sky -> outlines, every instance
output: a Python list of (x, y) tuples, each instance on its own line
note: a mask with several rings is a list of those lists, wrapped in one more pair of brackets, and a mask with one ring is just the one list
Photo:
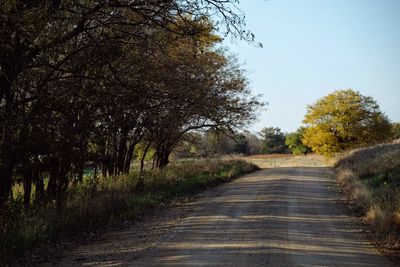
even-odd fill
[(256, 41), (263, 43), (263, 48), (258, 48), (243, 41), (232, 41), (229, 37), (223, 42), (239, 59), (247, 73), (253, 93), (263, 95), (262, 99), (268, 103), (267, 107), (259, 112), (259, 120), (250, 129), (255, 133), (265, 127), (279, 127), (285, 132), (295, 131), (299, 127), (306, 112), (306, 107), (322, 97), (336, 90), (351, 88), (375, 99), (391, 121), (400, 122), (400, 0), (309, 0), (305, 1), (285, 0), (242, 0), (238, 7), (246, 14), (247, 27), (256, 35)]

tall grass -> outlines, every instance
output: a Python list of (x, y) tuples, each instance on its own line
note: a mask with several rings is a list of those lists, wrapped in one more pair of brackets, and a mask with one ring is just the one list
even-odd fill
[(371, 226), (377, 240), (386, 247), (391, 248), (400, 248), (400, 148), (400, 144), (384, 144), (362, 149), (356, 150), (342, 157), (335, 165), (334, 169), (339, 182), (347, 195), (360, 210), (366, 222)]
[(14, 261), (17, 257), (26, 258), (25, 253), (29, 252), (35, 247), (63, 240), (70, 240), (76, 238), (85, 233), (94, 232), (112, 224), (136, 220), (147, 214), (154, 212), (162, 204), (170, 202), (177, 197), (200, 191), (230, 180), (242, 174), (258, 169), (256, 165), (238, 159), (222, 160), (212, 159), (214, 160), (194, 160), (177, 162), (162, 170), (145, 171), (143, 178), (144, 184), (139, 191), (137, 185), (139, 177), (137, 172), (126, 175), (104, 178), (96, 178), (92, 176), (86, 176), (83, 183), (73, 186), (68, 190), (64, 209), (57, 209), (51, 202), (45, 206), (37, 205), (28, 210), (24, 209), (21, 198), (17, 198), (10, 202), (0, 215), (0, 262)]

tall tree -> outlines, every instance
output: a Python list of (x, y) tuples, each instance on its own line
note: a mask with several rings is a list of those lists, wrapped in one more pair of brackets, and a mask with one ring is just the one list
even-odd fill
[(400, 123), (396, 122), (398, 123), (392, 123), (392, 137), (395, 139), (399, 139), (400, 137)]
[(360, 93), (351, 89), (336, 91), (320, 99), (315, 103), (309, 106), (303, 122), (308, 126), (304, 134), (303, 140), (304, 144), (310, 147), (313, 151), (330, 156), (329, 155), (349, 149), (378, 143), (387, 140), (390, 135), (391, 125), (386, 115), (380, 111), (379, 106), (375, 100), (371, 97), (361, 95)]
[(274, 127), (268, 127), (261, 130), (260, 134), (262, 142), (262, 148), (261, 152), (265, 154), (282, 153), (287, 153), (288, 149), (285, 143), (285, 137), (284, 133), (282, 133), (280, 128)]
[[(0, 207), (10, 196), (14, 176), (22, 177), (26, 193), (26, 205), (30, 202), (31, 188), (34, 183), (41, 199), (54, 199), (60, 205), (70, 183), (82, 181), (84, 165), (90, 160), (101, 166), (103, 175), (113, 175), (129, 171), (136, 144), (143, 141), (157, 148), (156, 156), (160, 166), (168, 163), (168, 157), (174, 145), (182, 139), (186, 132), (203, 127), (232, 128), (247, 120), (257, 104), (252, 101), (239, 68), (228, 62), (227, 57), (212, 47), (220, 38), (213, 31), (218, 27), (224, 32), (249, 41), (253, 40), (253, 35), (244, 29), (244, 15), (235, 8), (237, 1), (212, 0), (208, 1), (129, 1), (125, 0), (103, 1), (53, 1), (49, 0), (27, 1), (6, 0), (0, 6), (0, 134)], [(46, 190), (44, 180), (45, 176), (49, 177)]]
[(234, 152), (242, 154), (247, 154), (248, 152), (248, 142), (245, 135), (244, 134), (240, 134), (236, 136), (236, 142), (234, 150)]

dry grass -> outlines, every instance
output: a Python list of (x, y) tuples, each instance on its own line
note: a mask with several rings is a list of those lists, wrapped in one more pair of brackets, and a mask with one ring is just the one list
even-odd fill
[(255, 164), (261, 168), (287, 167), (297, 166), (316, 167), (326, 166), (330, 166), (332, 164), (327, 159), (320, 155), (314, 154), (310, 154), (306, 156), (301, 155), (281, 154), (273, 154), (269, 155), (256, 155), (242, 158), (251, 163)]
[(387, 248), (400, 248), (400, 178), (400, 144), (391, 143), (393, 144), (384, 144), (362, 149), (355, 150), (345, 155), (337, 161), (334, 167), (337, 179), (347, 196), (361, 212), (364, 219), (371, 227), (377, 240), (382, 245)]
[(246, 158), (253, 159), (268, 159), (285, 158), (289, 158), (295, 156), (291, 154), (258, 154), (256, 155), (251, 155)]
[(60, 241), (80, 239), (84, 236), (100, 231), (109, 226), (114, 225), (122, 226), (127, 224), (131, 221), (140, 220), (142, 216), (152, 213), (179, 197), (194, 193), (230, 180), (242, 174), (258, 169), (258, 167), (242, 160), (234, 159), (204, 159), (202, 160), (188, 160), (171, 163), (167, 168), (160, 170), (149, 170), (144, 173), (143, 179), (144, 183), (143, 188), (137, 190), (138, 172), (112, 177), (102, 177), (98, 178), (87, 176), (83, 183), (72, 186), (68, 191), (63, 209), (58, 209), (51, 204), (44, 206), (33, 206), (29, 211), (23, 208), (22, 199), (18, 197), (11, 201), (8, 206), (1, 211), (0, 216), (0, 267), (4, 262), (13, 261), (20, 256), (22, 262), (29, 258), (29, 253), (37, 248), (44, 247), (35, 253), (44, 254)]

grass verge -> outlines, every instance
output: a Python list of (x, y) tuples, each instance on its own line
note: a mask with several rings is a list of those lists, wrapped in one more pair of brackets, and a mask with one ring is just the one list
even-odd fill
[(121, 223), (128, 224), (133, 221), (141, 219), (145, 215), (153, 213), (162, 206), (169, 203), (178, 197), (189, 195), (231, 180), (239, 175), (251, 172), (259, 168), (255, 165), (238, 159), (224, 160), (195, 160), (178, 162), (164, 169), (144, 172), (144, 184), (140, 191), (137, 190), (138, 174), (136, 173), (114, 177), (96, 179), (92, 177), (87, 177), (84, 182), (69, 189), (63, 209), (56, 209), (51, 203), (45, 206), (41, 205), (34, 206), (28, 210), (23, 209), (22, 199), (18, 198), (11, 202), (0, 214), (0, 263), (32, 262), (43, 260), (43, 251), (58, 243), (81, 238), (85, 235), (102, 231), (108, 226)]
[(400, 144), (384, 144), (367, 148), (356, 150), (344, 156), (338, 160), (334, 167), (335, 174), (348, 199), (354, 203), (364, 220), (370, 227), (374, 239), (380, 247), (391, 250), (400, 248)]

